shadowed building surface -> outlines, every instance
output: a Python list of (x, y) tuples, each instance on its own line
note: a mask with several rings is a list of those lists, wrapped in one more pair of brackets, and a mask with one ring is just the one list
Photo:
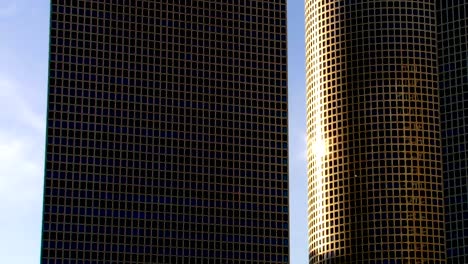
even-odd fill
[(445, 263), (443, 190), (440, 139), (439, 101), (437, 67), (436, 14), (435, 1), (394, 1), (356, 0), (316, 1), (305, 1), (306, 19), (308, 172), (309, 206), (309, 235), (310, 263)]
[(468, 3), (464, 1), (438, 1), (439, 78), (441, 104), (442, 148), (445, 196), (447, 263), (461, 264), (468, 263), (468, 196), (467, 151), (466, 147), (468, 142), (468, 49)]
[(125, 0), (89, 1), (53, 0), (51, 5), (50, 58), (44, 208), (41, 263), (239, 263), (245, 261), (260, 263), (289, 263), (288, 186), (286, 0), (266, 1), (129, 1)]

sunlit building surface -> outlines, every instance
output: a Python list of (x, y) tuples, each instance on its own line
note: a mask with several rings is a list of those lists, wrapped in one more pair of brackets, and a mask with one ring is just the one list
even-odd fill
[(438, 1), (439, 45), (439, 80), (441, 103), (443, 169), (444, 175), (445, 197), (447, 263), (461, 264), (468, 263), (468, 166), (467, 162), (468, 126), (468, 19), (468, 1)]
[(405, 1), (357, 0), (306, 0), (305, 4), (306, 16), (308, 174), (309, 208), (308, 212), (310, 263), (445, 263), (444, 218), (437, 63), (436, 5), (434, 0)]
[(286, 0), (256, 1), (210, 1), (109, 0), (103, 1), (53, 0), (51, 4), (50, 58), (43, 226), (41, 263), (204, 263), (289, 263), (288, 189)]

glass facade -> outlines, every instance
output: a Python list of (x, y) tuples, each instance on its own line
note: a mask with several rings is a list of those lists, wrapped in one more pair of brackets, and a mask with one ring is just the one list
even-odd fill
[(439, 99), (437, 65), (436, 1), (394, 1), (356, 0), (316, 1), (305, 1), (306, 23), (308, 176), (309, 204), (309, 237), (310, 263), (445, 263), (444, 218), (439, 109)]
[(287, 72), (286, 0), (254, 1), (208, 1), (107, 0), (99, 1), (53, 0), (51, 6), (49, 83), (43, 229), (41, 263), (242, 263), (289, 263), (288, 186)]
[(442, 148), (445, 196), (447, 263), (461, 264), (468, 263), (468, 191), (466, 187), (468, 183), (467, 152), (465, 148), (468, 143), (467, 135), (468, 131), (468, 108), (467, 104), (468, 100), (468, 3), (464, 1), (438, 1), (439, 70), (439, 83), (441, 96)]

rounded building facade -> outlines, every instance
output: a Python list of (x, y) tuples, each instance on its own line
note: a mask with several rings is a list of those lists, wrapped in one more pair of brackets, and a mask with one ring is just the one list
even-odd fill
[(439, 81), (441, 112), (442, 150), (443, 170), (444, 176), (445, 220), (447, 263), (454, 264), (463, 264), (468, 263), (468, 191), (466, 187), (468, 183), (468, 151), (466, 147), (468, 143), (468, 53), (468, 1), (438, 1), (438, 15)]
[(310, 263), (444, 263), (444, 217), (440, 138), (435, 1), (329, 0), (306, 0), (307, 122), (308, 158), (308, 218)]

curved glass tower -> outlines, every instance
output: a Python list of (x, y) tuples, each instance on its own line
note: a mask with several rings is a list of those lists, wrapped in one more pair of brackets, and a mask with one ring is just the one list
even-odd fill
[(437, 54), (435, 1), (325, 0), (306, 0), (307, 107), (309, 218), (309, 235), (310, 263), (444, 263), (444, 217), (439, 124), (439, 98), (437, 82)]
[(441, 103), (441, 117), (443, 153), (445, 198), (447, 263), (459, 264), (468, 263), (468, 191), (466, 187), (468, 182), (467, 152), (466, 147), (468, 143), (468, 110), (468, 17), (468, 1), (438, 1), (439, 49), (439, 79)]

